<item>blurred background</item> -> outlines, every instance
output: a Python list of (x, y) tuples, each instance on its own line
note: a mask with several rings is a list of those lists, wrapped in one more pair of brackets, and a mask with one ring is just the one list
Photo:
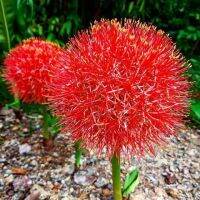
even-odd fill
[[(48, 40), (56, 42), (63, 46), (67, 43), (69, 38), (76, 34), (79, 30), (87, 28), (94, 20), (102, 18), (119, 18), (117, 19), (126, 18), (139, 19), (146, 22), (151, 23), (168, 33), (177, 45), (181, 52), (189, 61), (192, 65), (188, 72), (189, 79), (192, 81), (192, 86), (191, 91), (192, 95), (190, 117), (196, 126), (200, 126), (200, 0), (156, 0), (152, 1), (146, 0), (95, 0), (0, 0), (0, 54), (1, 74), (3, 67), (3, 58), (9, 50), (24, 39), (34, 36), (48, 39)], [(0, 76), (0, 105), (2, 108), (5, 104), (13, 101), (12, 97), (9, 93), (3, 80)]]

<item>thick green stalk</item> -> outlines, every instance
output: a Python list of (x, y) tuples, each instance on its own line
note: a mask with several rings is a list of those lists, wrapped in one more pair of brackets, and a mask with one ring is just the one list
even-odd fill
[(46, 105), (45, 104), (42, 108), (43, 114), (43, 127), (42, 128), (43, 130), (42, 134), (45, 140), (49, 140), (51, 137), (51, 135), (48, 129), (49, 129), (49, 125), (48, 121), (49, 117), (48, 110)]
[(79, 140), (75, 142), (75, 164), (77, 168), (79, 168), (81, 164), (81, 158), (83, 151), (82, 147), (81, 146), (81, 141)]
[(16, 102), (15, 106), (16, 104), (16, 109), (18, 109), (19, 111), (20, 107), (20, 102), (19, 98), (15, 97), (15, 100), (14, 101)]
[(43, 143), (45, 150), (49, 151), (53, 149), (54, 145), (54, 139), (51, 133), (50, 126), (50, 113), (48, 113), (48, 109), (46, 105), (44, 105), (43, 107), (42, 105), (43, 119), (42, 131), (43, 139)]
[(112, 172), (113, 188), (113, 192), (114, 200), (122, 200), (121, 182), (120, 175), (120, 158), (119, 154), (117, 157), (117, 155), (113, 155), (112, 160), (111, 158), (112, 168)]
[(43, 128), (42, 134), (45, 140), (47, 140), (51, 139), (51, 134), (50, 133), (44, 125)]

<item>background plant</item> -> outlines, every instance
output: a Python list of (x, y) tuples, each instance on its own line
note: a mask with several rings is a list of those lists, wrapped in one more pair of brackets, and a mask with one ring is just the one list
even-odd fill
[[(9, 52), (4, 60), (4, 78), (7, 82), (9, 84), (10, 92), (14, 95), (15, 99), (12, 103), (6, 105), (7, 108), (11, 107), (15, 109), (18, 108), (19, 110), (20, 101), (26, 103), (30, 108), (34, 105), (28, 105), (31, 103), (38, 104), (33, 111), (43, 116), (43, 122), (42, 131), (45, 141), (52, 142), (53, 137), (55, 136), (59, 129), (56, 125), (57, 119), (53, 117), (47, 107), (48, 101), (48, 97), (49, 93), (47, 88), (52, 80), (51, 76), (57, 68), (61, 68), (63, 63), (62, 58), (64, 54), (64, 49), (60, 48), (60, 46), (54, 43), (45, 41), (45, 40), (34, 38), (29, 38), (31, 39), (25, 40), (18, 45)], [(24, 111), (27, 110), (25, 106)], [(27, 111), (30, 112), (30, 109)]]

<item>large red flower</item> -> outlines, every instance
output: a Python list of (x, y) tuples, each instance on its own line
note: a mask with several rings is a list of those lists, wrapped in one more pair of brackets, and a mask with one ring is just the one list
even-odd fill
[(43, 41), (42, 39), (32, 38), (22, 42), (22, 43), (15, 48), (10, 51), (6, 58), (4, 62), (5, 68), (5, 78), (10, 85), (11, 92), (18, 98), (19, 98), (25, 102), (44, 103), (46, 103), (48, 92), (47, 91), (47, 87), (52, 80), (51, 76), (52, 74), (52, 70), (58, 68), (62, 67), (61, 60), (63, 51), (58, 45), (51, 42)]
[(130, 20), (125, 20), (124, 22), (101, 20), (100, 22), (96, 22), (89, 30), (79, 33), (78, 36), (70, 40), (69, 47), (66, 53), (66, 66), (55, 75), (55, 82), (53, 83), (51, 100), (52, 106), (56, 114), (60, 117), (64, 132), (67, 128), (72, 131), (72, 137), (76, 140), (82, 140), (87, 148), (93, 148), (100, 152), (105, 148), (109, 156), (123, 152), (130, 154), (141, 155), (145, 152), (153, 152), (154, 144), (161, 144), (166, 137), (175, 134), (176, 130), (182, 126), (182, 122), (188, 105), (188, 91), (189, 85), (183, 74), (188, 68), (182, 56), (176, 49), (175, 45), (167, 35), (162, 31), (158, 30), (153, 26)]

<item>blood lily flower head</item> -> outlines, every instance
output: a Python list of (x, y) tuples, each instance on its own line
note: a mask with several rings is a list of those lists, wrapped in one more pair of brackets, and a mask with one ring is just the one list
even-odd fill
[(46, 96), (48, 93), (47, 87), (50, 83), (52, 79), (51, 76), (53, 68), (54, 69), (61, 67), (61, 58), (63, 54), (63, 50), (56, 44), (49, 42), (36, 38), (30, 38), (32, 39), (24, 40), (23, 42), (13, 49), (10, 52), (7, 56), (4, 62), (5, 68), (5, 79), (9, 82), (11, 92), (18, 98), (25, 102), (30, 103), (30, 102), (39, 103), (46, 103), (47, 99)]
[(87, 148), (93, 148), (100, 152), (105, 148), (108, 156), (124, 152), (128, 155), (144, 155), (145, 152), (154, 152), (154, 145), (161, 144), (168, 137), (175, 134), (178, 128), (182, 127), (182, 122), (188, 106), (188, 91), (189, 85), (184, 75), (188, 65), (184, 60), (183, 56), (179, 53), (171, 39), (162, 31), (156, 29), (154, 26), (141, 23), (139, 21), (127, 20), (120, 22), (116, 20), (102, 20), (96, 23), (88, 30), (80, 33), (75, 37), (70, 40), (68, 49), (66, 53), (66, 66), (56, 74), (57, 80), (53, 83), (52, 92), (50, 100), (55, 113), (60, 116), (64, 132), (66, 129), (71, 130), (74, 140), (82, 140)]

